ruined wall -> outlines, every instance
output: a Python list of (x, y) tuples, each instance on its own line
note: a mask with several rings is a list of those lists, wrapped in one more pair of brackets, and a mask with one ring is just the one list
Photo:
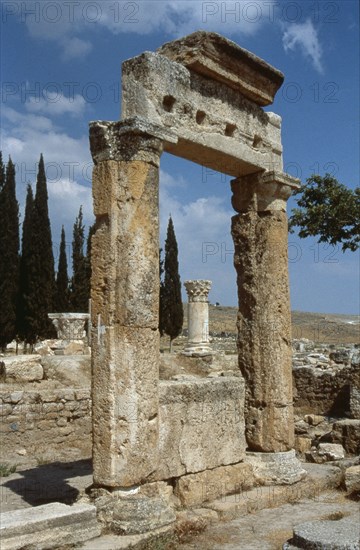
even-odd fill
[[(230, 376), (214, 378), (198, 378), (190, 375), (183, 380), (162, 381), (160, 385), (160, 449), (157, 479), (165, 479), (241, 462), (245, 453), (244, 422), (243, 404), (244, 400), (244, 383), (242, 378)], [(0, 391), (0, 440), (1, 444), (0, 461), (9, 461), (13, 463), (22, 456), (32, 460), (43, 461), (67, 460), (90, 457), (92, 441), (91, 408), (90, 388), (78, 389), (66, 388), (62, 389), (31, 391), (22, 391), (10, 389)]]
[(311, 413), (331, 415), (340, 417), (350, 413), (353, 418), (360, 418), (359, 411), (356, 412), (356, 407), (350, 405), (350, 387), (352, 387), (353, 402), (355, 399), (356, 389), (359, 393), (360, 385), (360, 370), (358, 365), (352, 365), (350, 366), (336, 367), (332, 369), (321, 370), (313, 366), (303, 366), (293, 368), (294, 395), (294, 407), (297, 414)]
[(72, 458), (87, 457), (91, 456), (91, 414), (90, 389), (68, 389), (62, 389), (35, 391), (24, 391), (4, 390), (0, 392), (0, 429), (1, 455), (2, 459), (16, 461), (16, 457), (23, 455), (38, 460), (55, 461), (65, 457), (68, 460)]

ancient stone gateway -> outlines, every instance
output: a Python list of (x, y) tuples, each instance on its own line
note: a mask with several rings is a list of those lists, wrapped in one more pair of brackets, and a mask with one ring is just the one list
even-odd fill
[[(294, 456), (289, 293), (288, 281), (286, 201), (298, 184), (297, 180), (283, 173), (280, 117), (261, 108), (271, 103), (283, 80), (281, 73), (251, 53), (216, 33), (197, 32), (182, 39), (166, 44), (156, 52), (146, 52), (123, 63), (122, 77), (122, 120), (114, 122), (97, 121), (90, 124), (90, 143), (94, 162), (93, 191), (96, 231), (93, 239), (92, 316), (94, 496), (103, 490), (99, 515), (114, 529), (123, 532), (134, 532), (167, 525), (175, 518), (166, 502), (166, 495), (173, 492), (184, 502), (204, 502), (210, 484), (218, 483), (215, 497), (234, 491), (245, 472), (264, 470), (263, 478), (288, 483), (300, 480), (302, 471)], [(237, 213), (232, 220), (239, 299), (238, 338), (239, 366), (245, 381), (245, 423), (244, 418), (244, 380), (239, 376), (181, 381), (159, 381), (159, 344), (158, 321), (159, 280), (158, 202), (159, 162), (163, 150), (232, 176), (233, 206)], [(189, 487), (197, 486), (197, 496), (189, 497)], [(218, 414), (223, 406), (226, 414)]]

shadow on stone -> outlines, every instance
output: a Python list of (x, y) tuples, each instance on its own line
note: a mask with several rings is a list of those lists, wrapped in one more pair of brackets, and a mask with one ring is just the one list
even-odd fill
[(8, 490), (17, 495), (24, 501), (32, 506), (37, 506), (48, 503), (57, 502), (68, 504), (72, 504), (77, 500), (80, 490), (75, 486), (82, 485), (81, 481), (77, 483), (74, 479), (92, 475), (92, 467), (91, 460), (87, 459), (71, 462), (56, 462), (36, 467), (31, 469), (18, 472), (22, 477), (18, 477), (7, 481), (3, 484), (3, 488)]

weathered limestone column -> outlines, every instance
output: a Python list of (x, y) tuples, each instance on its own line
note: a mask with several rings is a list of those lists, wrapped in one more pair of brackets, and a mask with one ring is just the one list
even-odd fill
[(158, 410), (159, 350), (158, 315), (159, 303), (159, 202), (158, 193), (159, 161), (163, 146), (160, 130), (154, 125), (142, 123), (139, 119), (120, 122), (95, 122), (90, 124), (90, 140), (92, 156), (95, 164), (93, 174), (93, 194), (96, 229), (92, 242), (92, 279), (91, 283), (93, 441), (94, 486), (116, 488), (130, 487), (151, 479), (158, 465)]
[(208, 296), (211, 286), (211, 281), (207, 280), (193, 280), (184, 282), (185, 287), (188, 295), (188, 341), (183, 353), (189, 356), (202, 356), (212, 354), (212, 350), (209, 344), (209, 319)]
[(238, 319), (238, 342), (239, 366), (246, 382), (246, 437), (249, 451), (280, 452), (291, 450), (294, 445), (294, 430), (292, 393), (291, 328), (287, 244), (288, 230), (286, 210), (286, 201), (298, 184), (298, 180), (279, 172), (266, 172), (249, 175), (231, 181), (233, 195), (232, 202), (233, 208), (239, 213), (232, 218), (232, 232), (235, 248), (234, 264), (237, 272), (239, 306)]

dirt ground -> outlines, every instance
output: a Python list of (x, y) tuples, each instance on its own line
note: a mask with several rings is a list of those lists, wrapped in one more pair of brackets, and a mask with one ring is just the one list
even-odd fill
[(321, 519), (335, 519), (349, 515), (354, 516), (354, 521), (360, 519), (359, 503), (348, 499), (340, 491), (330, 491), (317, 496), (315, 500), (311, 499), (305, 499), (295, 504), (285, 504), (279, 507), (266, 509), (241, 517), (229, 522), (217, 522), (209, 527), (192, 541), (178, 547), (182, 550), (281, 550), (284, 543), (292, 537), (294, 526), (305, 522)]

